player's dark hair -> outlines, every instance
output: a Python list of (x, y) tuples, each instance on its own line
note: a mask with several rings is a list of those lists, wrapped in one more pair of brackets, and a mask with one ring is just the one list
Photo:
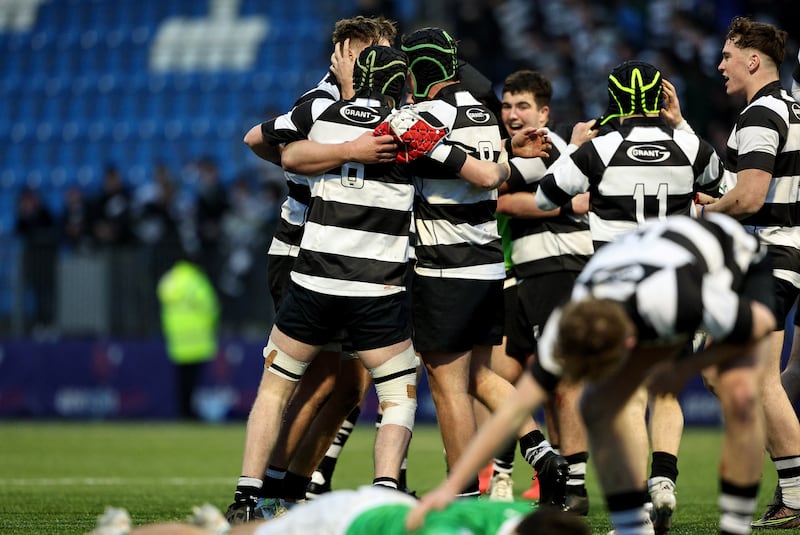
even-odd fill
[(552, 97), (553, 91), (552, 85), (549, 79), (537, 71), (529, 70), (518, 70), (505, 78), (503, 88), (503, 93), (517, 94), (527, 92), (533, 94), (536, 105), (540, 108), (549, 105)]
[(588, 525), (585, 520), (574, 514), (566, 512), (553, 507), (540, 507), (535, 511), (525, 516), (519, 524), (515, 527), (514, 533), (518, 535), (590, 535), (590, 531)]
[(726, 40), (731, 40), (736, 47), (741, 49), (752, 48), (769, 56), (777, 67), (781, 64), (785, 56), (785, 45), (788, 35), (786, 31), (782, 30), (771, 24), (753, 21), (747, 17), (735, 17), (730, 24), (726, 36)]

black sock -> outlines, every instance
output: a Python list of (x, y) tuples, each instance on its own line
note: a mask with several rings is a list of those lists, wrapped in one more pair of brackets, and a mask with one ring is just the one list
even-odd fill
[(260, 496), (264, 498), (281, 498), (285, 497), (285, 485), (286, 469), (280, 468), (273, 465), (270, 465), (265, 473), (263, 480), (263, 485), (261, 488)]
[(677, 457), (669, 453), (658, 451), (654, 451), (652, 454), (651, 471), (650, 477), (667, 477), (675, 484), (678, 476)]
[(311, 478), (288, 471), (284, 480), (284, 494), (282, 497), (292, 501), (297, 501), (305, 499), (305, 495), (306, 489)]
[(515, 444), (511, 441), (506, 447), (498, 456), (494, 458), (493, 464), (494, 462), (493, 476), (499, 473), (511, 474), (513, 470), (515, 457)]
[(586, 470), (586, 466), (589, 456), (588, 452), (579, 452), (565, 457), (570, 466), (567, 484), (567, 493), (571, 494), (586, 495), (585, 484)]

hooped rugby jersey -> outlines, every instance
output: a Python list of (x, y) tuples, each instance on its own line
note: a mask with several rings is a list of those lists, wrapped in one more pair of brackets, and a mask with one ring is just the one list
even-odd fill
[(563, 205), (574, 195), (586, 191), (591, 193), (589, 220), (595, 250), (625, 231), (632, 230), (649, 218), (662, 219), (669, 215), (691, 215), (695, 191), (717, 192), (722, 174), (722, 164), (712, 146), (692, 132), (673, 129), (665, 125), (659, 117), (632, 117), (626, 119), (617, 129), (581, 145), (564, 165), (557, 165), (541, 181), (536, 196), (538, 207), (549, 210)]
[(735, 126), (728, 139), (725, 160), (726, 178), (731, 178), (729, 184), (735, 184), (735, 173), (748, 169), (758, 169), (772, 173), (772, 178), (764, 204), (759, 211), (741, 222), (757, 235), (768, 248), (773, 261), (774, 275), (800, 288), (800, 105), (776, 81), (767, 85), (754, 95), (750, 103), (739, 115)]
[[(441, 164), (427, 157), (420, 157), (406, 167), (412, 175), (416, 193), (414, 208), (416, 239), (415, 251), (416, 259), (415, 271), (417, 275), (429, 277), (486, 280), (501, 280), (505, 278), (502, 246), (494, 214), (497, 196), (496, 190), (486, 190), (471, 184)], [(432, 115), (451, 132), (441, 143), (458, 146), (471, 157), (497, 162), (501, 151), (501, 142), (496, 116), (458, 83), (444, 87), (433, 100), (421, 102), (415, 105), (418, 112)], [(453, 151), (453, 155), (464, 154), (459, 151)]]
[[(396, 164), (365, 164), (349, 162), (317, 176), (308, 177), (311, 200), (298, 255), (291, 274), (292, 280), (301, 286), (320, 293), (347, 296), (382, 296), (404, 291), (409, 249), (409, 233), (414, 194), (413, 186), (407, 177), (398, 172)], [(272, 143), (287, 143), (303, 139), (329, 144), (350, 141), (375, 128), (391, 110), (386, 105), (375, 99), (357, 98), (350, 101), (334, 101), (318, 99), (301, 104), (290, 112), (264, 124), (262, 129), (266, 138)]]
[[(267, 255), (297, 257), (310, 198), (310, 192), (307, 177), (285, 171), (284, 174), (287, 182), (288, 192), (287, 197), (282, 204), (280, 210), (280, 219), (277, 225)], [(303, 103), (317, 99), (339, 100), (341, 95), (337, 79), (332, 72), (328, 72), (317, 85), (299, 97), (292, 107), (296, 107)]]
[[(515, 217), (508, 218), (511, 235), (511, 256), (514, 276), (522, 278), (563, 271), (579, 272), (594, 252), (587, 215), (559, 214), (555, 216), (535, 218)], [(535, 194), (541, 179), (553, 165), (561, 159), (568, 157), (568, 147), (565, 141), (553, 131), (549, 134), (552, 144), (548, 158), (511, 158), (512, 174), (507, 183), (509, 193), (524, 192)]]
[[(716, 340), (747, 340), (751, 332), (752, 318), (749, 299), (739, 296), (739, 290), (751, 266), (762, 261), (767, 252), (756, 238), (734, 219), (722, 214), (712, 213), (702, 219), (680, 216), (648, 221), (636, 230), (624, 234), (597, 251), (576, 280), (571, 297), (575, 301), (591, 296), (620, 302), (635, 325), (639, 342), (660, 343), (676, 343), (688, 338), (701, 327)], [(560, 376), (561, 370), (553, 355), (556, 331), (561, 312), (559, 308), (550, 317), (539, 341), (538, 363), (530, 369), (542, 384), (553, 384), (547, 374)]]

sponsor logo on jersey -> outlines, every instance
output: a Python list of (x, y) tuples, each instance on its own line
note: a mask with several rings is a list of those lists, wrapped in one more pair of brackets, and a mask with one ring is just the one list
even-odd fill
[(665, 147), (658, 145), (635, 145), (627, 148), (627, 155), (631, 160), (646, 163), (662, 162), (669, 158), (670, 154), (669, 150)]
[(466, 111), (467, 117), (474, 122), (482, 124), (488, 122), (491, 116), (489, 112), (486, 110), (478, 108), (471, 108)]
[(341, 107), (340, 114), (346, 119), (353, 122), (361, 124), (371, 124), (376, 123), (382, 120), (382, 116), (374, 109), (366, 107), (351, 105)]

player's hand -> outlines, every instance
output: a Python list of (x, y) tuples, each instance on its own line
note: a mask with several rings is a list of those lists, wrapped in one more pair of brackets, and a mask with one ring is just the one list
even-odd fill
[(351, 150), (348, 160), (365, 164), (371, 164), (390, 163), (394, 162), (396, 157), (398, 146), (394, 139), (391, 135), (376, 135), (371, 132), (366, 132), (348, 143), (348, 150)]
[(545, 128), (526, 127), (518, 132), (511, 138), (511, 142), (513, 154), (508, 154), (509, 157), (516, 157), (533, 158), (538, 157), (545, 158), (549, 157), (549, 151), (552, 147), (549, 136), (549, 131)]
[(424, 525), (425, 518), (430, 511), (435, 510), (442, 510), (455, 499), (455, 495), (441, 485), (435, 489), (422, 497), (410, 510), (406, 516), (405, 527), (409, 533), (420, 528)]
[(707, 194), (700, 192), (696, 192), (694, 202), (699, 205), (705, 205), (712, 204), (718, 201), (718, 198), (713, 197)]
[(590, 192), (584, 192), (576, 195), (571, 199), (573, 213), (576, 215), (583, 215), (589, 213), (590, 203)]
[(664, 103), (664, 107), (659, 112), (661, 117), (669, 126), (674, 128), (683, 121), (680, 105), (676, 90), (673, 84), (664, 78), (662, 81), (662, 92)]
[(597, 137), (599, 130), (593, 128), (598, 120), (594, 119), (586, 122), (579, 122), (574, 125), (570, 140), (570, 144), (580, 147), (585, 142)]
[(331, 64), (333, 72), (340, 84), (342, 100), (347, 100), (352, 98), (356, 95), (353, 86), (353, 74), (356, 58), (350, 47), (350, 39), (346, 38), (343, 42), (335, 44), (334, 51), (331, 56)]

